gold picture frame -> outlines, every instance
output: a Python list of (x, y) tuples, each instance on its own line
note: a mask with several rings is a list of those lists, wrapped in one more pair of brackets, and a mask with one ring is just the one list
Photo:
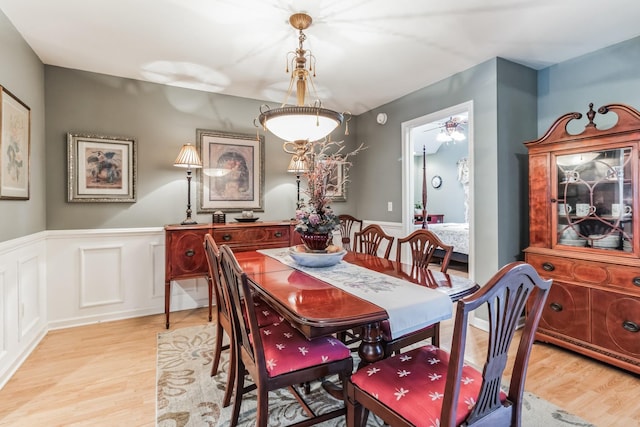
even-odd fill
[(196, 136), (197, 145), (202, 162), (202, 168), (197, 171), (199, 175), (199, 213), (212, 213), (217, 211), (228, 212), (237, 212), (245, 210), (264, 211), (263, 199), (264, 195), (264, 136), (257, 139), (255, 135), (227, 133), (212, 130), (196, 129)]
[(0, 199), (28, 200), (30, 196), (30, 108), (10, 92), (0, 85)]
[(68, 202), (112, 202), (129, 203), (136, 202), (137, 163), (136, 142), (135, 138), (109, 136), (71, 132), (67, 134)]

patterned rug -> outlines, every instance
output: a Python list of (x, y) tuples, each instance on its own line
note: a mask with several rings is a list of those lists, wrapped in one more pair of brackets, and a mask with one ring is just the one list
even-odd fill
[[(214, 338), (214, 329), (212, 324), (184, 328), (158, 334), (157, 372), (157, 396), (156, 421), (158, 427), (175, 427), (228, 426), (231, 414), (231, 406), (223, 409), (221, 402), (224, 392), (228, 362), (228, 350), (222, 353), (221, 368), (215, 377), (210, 376)], [(568, 413), (548, 402), (530, 393), (525, 392), (522, 422), (523, 427), (565, 427), (569, 426), (596, 427)], [(269, 394), (270, 409), (269, 426), (285, 426), (305, 418), (304, 412), (293, 396), (286, 390), (278, 390)], [(316, 381), (312, 386), (312, 392), (306, 398), (313, 410), (322, 414), (332, 408), (341, 406), (341, 402), (331, 398)], [(256, 393), (252, 392), (243, 396), (239, 420), (239, 426), (251, 426), (255, 424)], [(322, 426), (344, 426), (346, 420), (342, 417), (320, 424)], [(382, 422), (370, 415), (368, 426), (381, 426)]]

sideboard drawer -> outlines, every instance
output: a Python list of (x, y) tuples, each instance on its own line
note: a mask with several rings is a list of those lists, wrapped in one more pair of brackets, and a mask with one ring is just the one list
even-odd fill
[(213, 236), (216, 243), (220, 245), (224, 244), (228, 245), (235, 250), (254, 250), (260, 248), (289, 246), (290, 236), (290, 227), (287, 225), (283, 226), (249, 227), (229, 227), (222, 229), (214, 229)]
[(610, 285), (614, 287), (620, 288), (640, 296), (640, 270), (636, 268), (632, 268), (621, 266), (611, 266), (608, 268), (610, 275)]
[(527, 254), (526, 258), (526, 262), (532, 265), (543, 278), (574, 280), (573, 272), (575, 261), (571, 259), (550, 256), (535, 254)]

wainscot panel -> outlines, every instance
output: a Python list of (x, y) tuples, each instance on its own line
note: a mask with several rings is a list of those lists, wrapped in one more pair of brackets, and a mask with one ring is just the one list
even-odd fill
[(37, 345), (47, 332), (46, 291), (46, 231), (32, 235), (11, 240), (0, 243), (0, 389), (6, 383)]

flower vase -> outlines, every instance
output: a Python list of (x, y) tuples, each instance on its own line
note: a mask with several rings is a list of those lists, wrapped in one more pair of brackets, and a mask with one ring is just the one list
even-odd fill
[(309, 251), (314, 252), (325, 252), (327, 248), (331, 241), (332, 233), (310, 233), (300, 233), (301, 239), (304, 245)]

